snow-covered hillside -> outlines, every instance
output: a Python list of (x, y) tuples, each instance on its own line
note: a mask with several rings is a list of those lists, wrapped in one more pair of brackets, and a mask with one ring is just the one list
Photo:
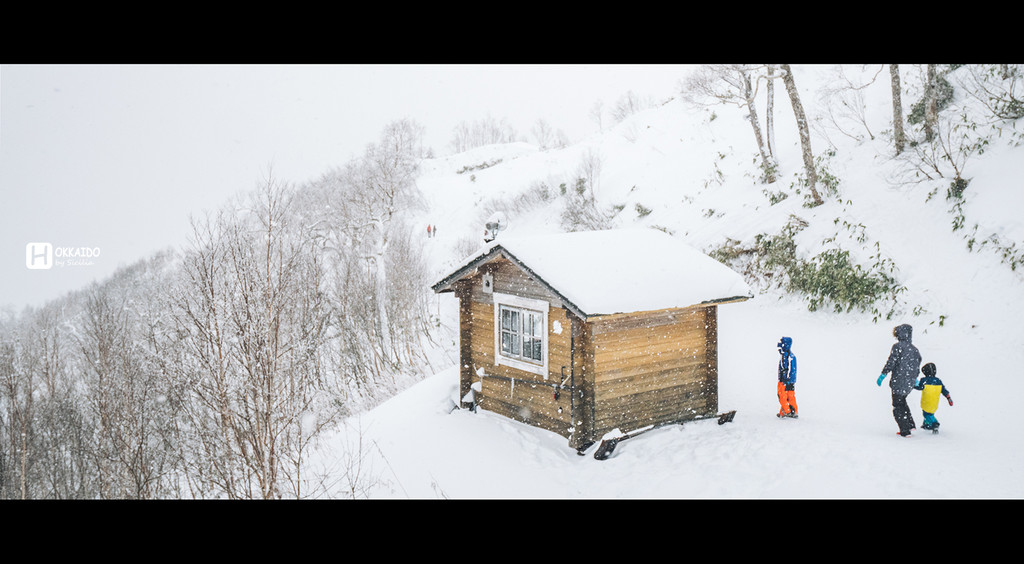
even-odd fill
[[(608, 461), (578, 455), (562, 437), (485, 412), (450, 411), (458, 390), (456, 300), (449, 294), (433, 298), (449, 344), (433, 360), (437, 373), (370, 412), (349, 420), (345, 431), (325, 443), (321, 462), (336, 479), (332, 492), (336, 497), (409, 498), (1024, 498), (1024, 441), (1014, 424), (1018, 400), (1024, 393), (1024, 327), (1024, 272), (1010, 268), (991, 244), (967, 246), (971, 233), (978, 242), (995, 235), (1002, 243), (1024, 242), (1024, 150), (1002, 138), (971, 158), (964, 170), (971, 182), (963, 195), (964, 229), (954, 232), (952, 205), (944, 196), (950, 179), (919, 183), (897, 182), (906, 164), (892, 156), (889, 81), (880, 79), (863, 90), (866, 127), (844, 122), (844, 132), (817, 120), (812, 145), (841, 183), (823, 205), (809, 209), (792, 185), (801, 171), (800, 147), (788, 101), (776, 93), (778, 182), (760, 184), (753, 136), (741, 110), (727, 106), (696, 109), (669, 91), (663, 102), (570, 147), (542, 151), (527, 144), (492, 146), (425, 162), (418, 183), (427, 203), (417, 218), (437, 279), (481, 245), (484, 219), (496, 210), (508, 217), (507, 235), (561, 231), (562, 183), (571, 188), (587, 160), (599, 209), (617, 210), (612, 227), (659, 227), (706, 253), (731, 240), (749, 243), (756, 235), (776, 233), (796, 216), (805, 226), (795, 237), (800, 253), (810, 255), (838, 246), (864, 265), (883, 257), (904, 290), (892, 319), (861, 312), (809, 311), (803, 299), (764, 283), (753, 301), (719, 307), (720, 409), (738, 411), (733, 423), (697, 422), (659, 429), (621, 443)], [(934, 362), (956, 405), (939, 405), (940, 434), (916, 431), (909, 439), (897, 437), (887, 384), (875, 384), (893, 342), (892, 327), (909, 322), (925, 362)], [(792, 336), (799, 365), (797, 421), (776, 419), (776, 341)], [(832, 66), (795, 67), (797, 84), (812, 119), (825, 113), (819, 96), (835, 77)], [(849, 66), (845, 73), (866, 80), (879, 70)], [(920, 426), (919, 392), (908, 399)], [(782, 191), (790, 196), (772, 205), (770, 194)], [(427, 224), (437, 227), (437, 237), (425, 239)]]

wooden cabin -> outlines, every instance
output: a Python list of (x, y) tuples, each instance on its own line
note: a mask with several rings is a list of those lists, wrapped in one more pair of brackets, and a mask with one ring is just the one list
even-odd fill
[(751, 289), (736, 272), (663, 232), (652, 228), (556, 234), (532, 237), (498, 237), (462, 263), (431, 288), (437, 293), (454, 292), (459, 301), (460, 345), (460, 393), (464, 402), (563, 435), (573, 448), (583, 449), (615, 430), (625, 432), (717, 414), (718, 406), (717, 305), (752, 298)]

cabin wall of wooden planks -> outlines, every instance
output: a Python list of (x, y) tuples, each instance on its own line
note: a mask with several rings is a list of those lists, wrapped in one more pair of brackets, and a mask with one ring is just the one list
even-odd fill
[(717, 410), (717, 309), (714, 305), (636, 314), (600, 317), (589, 320), (594, 358), (593, 389), (594, 418), (592, 433), (596, 439), (615, 429), (627, 432), (649, 426), (676, 422), (714, 414)]

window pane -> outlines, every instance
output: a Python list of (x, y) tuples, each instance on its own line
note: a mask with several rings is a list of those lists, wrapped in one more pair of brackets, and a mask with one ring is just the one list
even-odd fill
[(534, 310), (520, 309), (499, 304), (499, 333), (500, 345), (499, 351), (501, 355), (533, 362), (543, 362), (543, 341), (545, 337), (546, 329), (543, 322), (543, 314)]

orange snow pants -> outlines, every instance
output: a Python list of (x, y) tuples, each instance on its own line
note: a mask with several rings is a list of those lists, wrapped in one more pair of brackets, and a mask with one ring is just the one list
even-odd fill
[(795, 396), (795, 389), (787, 389), (786, 385), (782, 381), (778, 382), (777, 391), (780, 404), (780, 416), (785, 416), (791, 413), (796, 414), (798, 413), (798, 409)]

